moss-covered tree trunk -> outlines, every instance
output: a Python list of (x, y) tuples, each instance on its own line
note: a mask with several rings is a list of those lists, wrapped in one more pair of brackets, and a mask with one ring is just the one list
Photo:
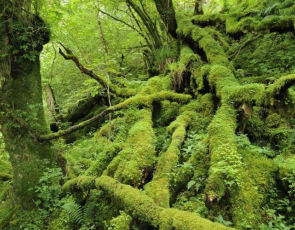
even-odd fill
[(37, 199), (34, 187), (35, 187), (46, 168), (53, 165), (54, 161), (54, 157), (51, 151), (50, 143), (41, 143), (36, 140), (35, 134), (46, 134), (48, 131), (43, 108), (39, 55), (43, 46), (48, 40), (49, 34), (40, 18), (36, 16), (20, 10), (20, 7), (27, 7), (24, 3), (17, 6), (10, 4), (5, 0), (1, 0), (0, 4), (2, 16), (0, 21), (1, 27), (0, 39), (1, 55), (1, 79), (2, 85), (0, 97), (2, 110), (0, 122), (5, 141), (6, 148), (10, 155), (10, 159), (13, 167), (13, 185), (16, 203), (20, 205), (25, 209), (30, 209), (35, 206), (34, 202)]

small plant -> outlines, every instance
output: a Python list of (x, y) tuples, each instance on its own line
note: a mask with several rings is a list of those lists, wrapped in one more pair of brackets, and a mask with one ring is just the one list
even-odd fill
[(229, 221), (224, 220), (223, 216), (220, 214), (219, 216), (215, 217), (215, 221), (228, 227), (232, 225), (233, 223)]
[(35, 187), (35, 192), (39, 193), (38, 194), (39, 200), (35, 201), (35, 204), (39, 207), (42, 203), (42, 205), (47, 211), (52, 212), (54, 211), (56, 207), (60, 206), (60, 197), (62, 192), (60, 182), (66, 178), (63, 175), (62, 170), (59, 168), (51, 168), (46, 171), (39, 181), (39, 185)]

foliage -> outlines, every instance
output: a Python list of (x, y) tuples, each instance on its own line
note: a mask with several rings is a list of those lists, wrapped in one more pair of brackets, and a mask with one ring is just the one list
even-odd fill
[[(176, 0), (154, 1), (132, 0), (77, 0), (49, 1), (33, 0), (14, 5), (0, 2), (0, 110), (1, 133), (0, 138), (0, 229), (124, 229), (231, 229), (293, 229), (295, 220), (295, 160), (294, 155), (295, 119), (295, 74), (294, 38), (295, 22), (295, 3), (290, 0), (232, 0), (188, 1)], [(200, 4), (202, 14), (192, 15), (196, 3)], [(177, 20), (177, 30), (171, 32), (173, 20)], [(52, 35), (49, 41), (49, 26)]]

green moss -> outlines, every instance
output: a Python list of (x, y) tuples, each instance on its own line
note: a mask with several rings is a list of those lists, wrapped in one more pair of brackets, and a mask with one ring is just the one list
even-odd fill
[(237, 186), (240, 182), (241, 178), (241, 174), (243, 170), (241, 158), (237, 151), (237, 147), (235, 141), (236, 117), (236, 113), (232, 106), (226, 105), (224, 103), (218, 111), (209, 127), (208, 133), (209, 131), (210, 154), (211, 158), (208, 182), (206, 186), (206, 193), (211, 201), (221, 199), (225, 193), (226, 187)]
[(248, 84), (244, 86), (240, 86), (234, 87), (230, 89), (230, 97), (232, 101), (235, 101), (235, 103), (247, 103), (252, 104), (257, 103), (257, 104), (261, 103), (261, 98), (263, 97), (265, 90), (265, 86), (262, 84), (257, 84), (253, 83), (255, 84)]
[(123, 210), (129, 214), (133, 217), (138, 219), (149, 223), (153, 226), (157, 226), (159, 222), (159, 213), (164, 209), (154, 204), (153, 200), (147, 196), (143, 195), (139, 190), (135, 189), (130, 186), (121, 184), (117, 181), (111, 178), (103, 176), (96, 180), (96, 187), (104, 191), (113, 201), (118, 203), (123, 209)]
[(0, 213), (0, 228), (3, 229), (8, 226), (11, 221), (13, 216), (20, 211), (20, 207), (13, 207), (13, 205), (9, 203), (5, 203), (5, 205), (2, 204), (1, 206)]
[(118, 153), (118, 154), (114, 159), (109, 165), (106, 171), (106, 175), (113, 175), (117, 179), (125, 183), (132, 184), (136, 186), (140, 185), (142, 176), (144, 172), (150, 172), (152, 168), (155, 161), (155, 135), (152, 126), (152, 115), (150, 110), (143, 110), (140, 112), (142, 117), (131, 129), (127, 140), (122, 151)]
[(204, 28), (215, 40), (219, 42), (219, 43), (225, 52), (226, 51), (230, 49), (230, 46), (224, 37), (220, 32), (216, 30), (211, 27), (208, 27)]
[(66, 182), (62, 187), (63, 191), (68, 192), (74, 191), (78, 189), (83, 191), (87, 191), (95, 188), (95, 177), (85, 176), (81, 176), (74, 179), (72, 179)]
[(226, 27), (226, 33), (231, 34), (237, 34), (241, 32), (243, 33), (254, 32), (266, 33), (275, 28), (279, 28), (282, 30), (290, 30), (290, 28), (293, 28), (294, 20), (294, 16), (290, 16), (286, 15), (282, 16), (272, 15), (262, 18), (253, 16), (247, 16), (247, 12), (242, 13), (228, 14), (219, 14), (197, 15), (192, 18), (192, 20), (195, 24), (206, 25), (211, 25), (213, 24), (217, 26)]
[(240, 187), (231, 192), (231, 199), (230, 197), (232, 218), (236, 228), (241, 229), (245, 229), (249, 228), (252, 229), (258, 226), (261, 221), (261, 199), (262, 197), (254, 186), (253, 182), (251, 178), (244, 174), (241, 179)]
[(161, 218), (160, 229), (170, 230), (174, 229), (183, 230), (188, 230), (186, 229), (193, 230), (214, 229), (218, 230), (221, 229), (231, 229), (220, 224), (214, 223), (208, 220), (201, 218), (198, 214), (189, 212), (181, 211), (174, 209), (165, 209), (161, 214)]
[(192, 36), (193, 40), (198, 42), (199, 46), (205, 51), (207, 58), (210, 64), (215, 65), (219, 65), (228, 67), (229, 69), (233, 69), (233, 68), (226, 55), (224, 51), (217, 41), (214, 40), (210, 34), (203, 29), (199, 27), (195, 27), (192, 32)]
[(119, 216), (115, 218), (110, 221), (110, 224), (108, 228), (110, 230), (129, 230), (131, 226), (132, 219), (129, 215), (124, 212), (120, 212), (120, 214)]
[(229, 15), (217, 13), (216, 14), (212, 14), (196, 15), (192, 17), (192, 22), (196, 24), (205, 24), (216, 23), (217, 27), (219, 25), (225, 24), (224, 23)]
[(156, 76), (149, 79), (146, 86), (142, 88), (142, 89), (139, 93), (139, 95), (144, 95), (144, 96), (157, 93), (163, 91), (168, 91), (172, 89), (172, 80), (170, 76), (160, 77), (161, 76)]
[(233, 89), (238, 86), (239, 86), (238, 82), (231, 71), (227, 68), (223, 66), (219, 65), (215, 65), (213, 66), (212, 66), (210, 71), (209, 78), (208, 76), (210, 87), (216, 90), (216, 92), (217, 96), (222, 98), (224, 100), (228, 99), (232, 90)]
[(173, 209), (166, 209), (162, 208), (155, 204), (153, 200), (147, 196), (142, 194), (139, 190), (135, 189), (130, 186), (121, 184), (117, 181), (111, 178), (103, 176), (96, 180), (96, 184), (97, 188), (101, 189), (110, 197), (122, 207), (125, 212), (132, 216), (132, 217), (142, 221), (147, 222), (153, 226), (164, 230), (175, 229), (210, 229), (228, 229), (228, 228), (217, 223), (213, 223), (208, 220), (201, 218), (198, 214), (180, 211)]
[(195, 114), (192, 110), (187, 109), (193, 107), (189, 106), (183, 106), (186, 108), (184, 112), (173, 122), (167, 127), (167, 131), (172, 134), (172, 139), (170, 144), (166, 152), (161, 155), (158, 160), (157, 170), (155, 174), (152, 182), (145, 186), (145, 189), (148, 195), (154, 199), (160, 206), (165, 207), (169, 207), (169, 203), (170, 195), (169, 188), (170, 174), (173, 168), (178, 164), (180, 152), (181, 145), (185, 139), (186, 133), (186, 129)]
[(274, 84), (269, 85), (268, 89), (265, 92), (264, 98), (262, 103), (266, 105), (274, 105), (275, 100), (275, 96), (276, 97), (282, 96), (287, 90), (289, 88), (293, 85), (295, 84), (295, 74), (291, 74), (280, 78), (273, 83)]

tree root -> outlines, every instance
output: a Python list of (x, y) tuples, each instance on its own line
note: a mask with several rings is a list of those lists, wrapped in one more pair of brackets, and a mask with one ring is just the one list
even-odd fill
[(217, 223), (214, 223), (201, 217), (197, 214), (178, 210), (175, 209), (163, 208), (159, 206), (149, 197), (143, 194), (138, 190), (128, 185), (124, 185), (110, 177), (102, 176), (95, 180), (95, 186), (93, 186), (94, 177), (86, 178), (84, 183), (82, 178), (77, 178), (71, 182), (71, 186), (64, 186), (64, 189), (69, 189), (79, 185), (77, 183), (83, 186), (83, 188), (96, 188), (101, 190), (106, 193), (109, 198), (120, 208), (134, 218), (148, 223), (157, 228), (165, 230), (170, 230), (175, 229), (179, 230), (192, 229), (208, 230), (215, 229), (231, 229)]
[(144, 173), (151, 173), (156, 159), (155, 154), (156, 154), (155, 149), (154, 140), (155, 142), (155, 135), (152, 126), (152, 113), (150, 109), (140, 110), (140, 115), (142, 118), (130, 129), (129, 136), (123, 149), (113, 160), (109, 165), (106, 170), (105, 174), (112, 176), (116, 179), (124, 183), (133, 185), (137, 187), (143, 183), (142, 178)]
[(186, 129), (190, 123), (193, 116), (195, 116), (195, 112), (187, 110), (183, 113), (167, 128), (168, 132), (173, 133), (171, 142), (169, 146), (167, 151), (160, 156), (158, 162), (157, 166), (157, 170), (153, 179), (145, 188), (149, 196), (152, 197), (159, 206), (167, 208), (169, 207), (170, 196), (169, 187), (170, 173), (173, 169), (178, 163), (179, 159), (181, 145), (185, 139), (186, 133)]

